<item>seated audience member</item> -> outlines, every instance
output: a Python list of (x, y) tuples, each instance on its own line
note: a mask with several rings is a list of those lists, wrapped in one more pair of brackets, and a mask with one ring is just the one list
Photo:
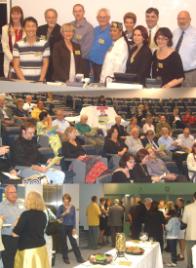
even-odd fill
[(126, 65), (128, 58), (128, 46), (126, 42), (124, 37), (122, 35), (123, 27), (121, 23), (119, 22), (112, 22), (111, 25), (110, 30), (110, 34), (113, 42), (113, 46), (108, 51), (105, 56), (105, 58), (103, 64), (101, 73), (100, 80), (101, 83), (105, 83), (107, 79), (108, 75), (109, 76), (113, 77), (115, 72), (124, 73), (125, 73), (126, 69)]
[(132, 128), (130, 132), (130, 136), (127, 136), (125, 140), (125, 144), (127, 145), (128, 149), (128, 150), (131, 154), (136, 155), (136, 154), (139, 150), (143, 148), (142, 142), (141, 141), (139, 137), (139, 132), (138, 128)]
[(88, 57), (88, 55), (92, 46), (94, 35), (93, 26), (86, 20), (85, 15), (85, 10), (83, 5), (79, 4), (75, 4), (73, 7), (73, 15), (75, 19), (72, 23), (75, 29), (73, 41), (81, 46), (81, 53), (84, 69), (84, 73), (85, 77), (89, 77), (90, 69), (90, 65)]
[(159, 28), (155, 36), (155, 42), (159, 48), (154, 52), (153, 56), (152, 69), (152, 73), (153, 77), (157, 78), (161, 78), (162, 82), (162, 87), (165, 88), (170, 88), (182, 86), (181, 85), (184, 79), (184, 73), (182, 64), (181, 59), (178, 53), (172, 47), (172, 37), (173, 37), (171, 32), (168, 28), (164, 27), (163, 28)]
[(63, 39), (58, 42), (54, 44), (53, 51), (53, 80), (58, 81), (66, 82), (68, 81), (73, 82), (75, 79), (75, 75), (79, 73), (83, 73), (83, 66), (81, 52), (80, 45), (73, 42), (74, 30), (74, 26), (70, 23), (66, 23), (68, 24), (63, 24), (61, 28), (61, 32)]
[(65, 114), (64, 110), (58, 109), (57, 109), (55, 113), (56, 119), (55, 118), (52, 122), (52, 127), (55, 127), (57, 133), (61, 135), (65, 132), (65, 131), (70, 125), (68, 121), (67, 122), (65, 118)]
[(154, 240), (160, 243), (161, 250), (163, 250), (163, 227), (166, 222), (165, 218), (162, 212), (159, 210), (157, 201), (153, 201), (151, 205), (151, 207), (146, 213), (144, 222), (145, 226), (144, 230), (148, 235), (150, 237)]
[(132, 49), (130, 50), (128, 60), (127, 62), (126, 73), (132, 73), (137, 75), (139, 80), (138, 82), (143, 84), (144, 86), (145, 84), (145, 78), (149, 77), (150, 76), (150, 72), (152, 59), (152, 54), (150, 49), (148, 46), (148, 34), (146, 29), (144, 26), (138, 25), (133, 31), (133, 37), (134, 45)]
[(99, 129), (97, 128), (91, 128), (88, 124), (88, 116), (86, 115), (81, 115), (80, 118), (80, 122), (78, 122), (75, 126), (80, 135), (84, 138), (85, 145), (86, 144), (90, 144), (96, 146), (103, 145), (104, 142), (103, 137), (102, 135), (102, 138), (99, 134)]
[(120, 156), (125, 155), (123, 154), (127, 152), (127, 148), (125, 144), (120, 140), (119, 139), (119, 134), (117, 128), (113, 126), (109, 131), (108, 129), (107, 137), (106, 135), (103, 151), (105, 155), (110, 154), (112, 154)]
[(54, 44), (62, 39), (62, 37), (60, 33), (60, 26), (57, 22), (58, 15), (56, 10), (52, 8), (49, 8), (44, 12), (46, 24), (39, 26), (37, 30), (37, 35), (40, 39), (47, 40), (50, 48), (50, 53), (48, 71), (47, 69), (46, 79), (47, 81), (51, 81), (52, 80), (53, 68), (52, 58), (53, 54), (53, 50)]
[(104, 59), (105, 55), (108, 50), (112, 45), (112, 40), (110, 34), (110, 23), (109, 25), (110, 18), (110, 14), (109, 10), (103, 8), (98, 11), (97, 16), (97, 20), (99, 25), (94, 28), (94, 37), (93, 41), (92, 46), (88, 55), (88, 59), (89, 59), (92, 66), (94, 82), (98, 83), (100, 81), (100, 77), (102, 66)]
[(154, 151), (150, 148), (148, 149), (149, 155), (149, 160), (146, 164), (147, 169), (150, 176), (160, 176), (161, 178), (160, 180), (165, 182), (174, 181), (186, 181), (186, 179), (184, 176), (172, 173), (169, 171), (164, 161), (158, 157), (156, 155)]
[(190, 130), (190, 128), (186, 127), (185, 129), (184, 127), (183, 133), (178, 135), (178, 136), (176, 141), (178, 146), (179, 147), (184, 151), (188, 153), (191, 152), (193, 144), (194, 144), (195, 139), (193, 135), (191, 135)]
[(14, 45), (13, 54), (13, 63), (14, 71), (12, 71), (12, 77), (21, 80), (45, 81), (46, 74), (48, 67), (48, 60), (50, 55), (50, 51), (49, 46), (46, 40), (39, 40), (36, 35), (36, 33), (38, 26), (36, 19), (32, 17), (27, 17), (24, 21), (23, 25), (26, 36), (25, 38), (18, 42)]
[(159, 149), (158, 140), (156, 136), (155, 137), (155, 133), (154, 131), (150, 129), (151, 130), (147, 130), (145, 137), (141, 139), (142, 143), (144, 147), (149, 147), (153, 149), (154, 151), (158, 151)]
[(129, 171), (132, 170), (135, 164), (135, 160), (133, 156), (129, 153), (127, 151), (121, 158), (119, 162), (119, 168), (118, 168), (113, 172), (112, 177), (112, 183), (130, 183), (130, 175)]
[(160, 137), (162, 128), (165, 127), (169, 129), (170, 131), (171, 129), (171, 127), (167, 121), (166, 122), (166, 117), (163, 115), (162, 114), (159, 118), (159, 121), (156, 125), (156, 133), (157, 137)]
[(65, 174), (60, 170), (59, 170), (52, 168), (47, 168), (47, 165), (40, 165), (44, 163), (50, 163), (50, 159), (45, 159), (45, 157), (39, 152), (37, 143), (34, 139), (35, 131), (35, 125), (30, 122), (26, 122), (22, 127), (21, 125), (21, 134), (20, 136), (15, 142), (11, 149), (11, 156), (13, 160), (13, 162), (16, 168), (20, 170), (20, 176), (23, 178), (39, 174), (42, 176), (46, 176), (49, 182), (52, 183), (57, 184), (61, 184), (64, 182)]
[(36, 105), (35, 103), (32, 103), (32, 95), (27, 95), (25, 99), (25, 102), (23, 106), (23, 110), (25, 110), (28, 114), (32, 114), (31, 113), (33, 109)]
[(145, 134), (148, 132), (146, 131), (152, 130), (155, 134), (155, 128), (153, 122), (153, 117), (150, 115), (149, 114), (146, 118), (145, 123), (143, 126), (143, 133)]
[(171, 136), (169, 129), (167, 127), (163, 127), (161, 131), (161, 135), (159, 139), (158, 138), (158, 143), (159, 147), (165, 151), (170, 152), (175, 150), (176, 148), (177, 143), (174, 140)]
[(131, 116), (130, 123), (127, 128), (127, 132), (130, 133), (130, 131), (134, 128), (138, 128), (140, 132), (140, 127), (138, 123), (138, 120), (136, 116), (133, 116), (132, 118)]
[(46, 135), (47, 135), (48, 131), (51, 130), (52, 124), (52, 120), (50, 116), (47, 111), (42, 111), (39, 115), (39, 120), (36, 125), (36, 132), (37, 136)]
[(185, 126), (182, 120), (180, 113), (179, 108), (175, 107), (173, 110), (173, 112), (171, 116), (170, 117), (170, 125), (171, 125), (175, 128), (184, 128)]
[(14, 120), (13, 119), (13, 115), (11, 109), (6, 106), (5, 99), (5, 95), (0, 95), (0, 118), (2, 125), (7, 126), (11, 126), (15, 124)]
[(187, 109), (185, 113), (182, 117), (182, 119), (183, 123), (187, 126), (193, 126), (196, 122), (196, 117), (193, 115), (192, 115), (191, 111)]
[(191, 16), (189, 12), (185, 10), (179, 12), (177, 16), (177, 20), (178, 28), (174, 31), (173, 36), (173, 41), (175, 49), (179, 53), (182, 60), (185, 79), (183, 82), (183, 87), (195, 87), (196, 85), (196, 53), (195, 55), (196, 45), (195, 39), (196, 33), (196, 28), (191, 25)]
[(134, 45), (133, 36), (133, 31), (137, 21), (137, 18), (135, 14), (131, 12), (129, 12), (125, 14), (123, 18), (125, 29), (126, 29), (123, 33), (124, 36), (130, 50)]
[(22, 98), (20, 98), (16, 100), (16, 107), (17, 108), (13, 109), (13, 117), (18, 121), (21, 123), (26, 120), (28, 119), (28, 115), (26, 111), (23, 108), (24, 102)]
[(122, 118), (121, 116), (116, 116), (115, 119), (116, 124), (112, 127), (114, 127), (118, 130), (119, 136), (120, 139), (124, 140), (126, 138), (127, 134), (127, 133), (124, 126), (121, 124)]
[(160, 176), (150, 176), (149, 172), (148, 174), (147, 166), (146, 166), (149, 160), (149, 154), (147, 150), (145, 149), (141, 149), (137, 152), (136, 157), (136, 163), (132, 170), (130, 170), (130, 180), (137, 183), (148, 183), (153, 182), (151, 183), (160, 182), (161, 178)]
[(44, 106), (44, 102), (40, 100), (38, 100), (37, 104), (33, 109), (31, 113), (32, 119), (39, 121), (37, 120), (39, 120), (39, 116), (42, 111), (46, 111), (45, 107)]
[(10, 11), (10, 22), (2, 27), (2, 36), (1, 40), (2, 44), (2, 48), (4, 55), (4, 75), (6, 78), (10, 78), (10, 75), (11, 67), (13, 64), (13, 48), (16, 42), (20, 40), (24, 37), (23, 24), (23, 10), (18, 6), (13, 6)]
[(192, 152), (189, 153), (187, 158), (187, 162), (188, 174), (189, 178), (192, 182), (196, 182), (196, 143), (194, 143), (192, 147)]
[(148, 43), (151, 50), (153, 52), (157, 47), (154, 41), (154, 37), (156, 33), (159, 28), (158, 24), (159, 16), (159, 10), (157, 8), (151, 7), (147, 9), (145, 13), (145, 18), (148, 32), (149, 38)]

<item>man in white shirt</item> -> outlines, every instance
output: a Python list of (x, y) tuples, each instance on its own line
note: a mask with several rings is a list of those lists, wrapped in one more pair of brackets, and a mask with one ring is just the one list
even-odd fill
[(182, 220), (183, 223), (187, 224), (187, 226), (185, 234), (186, 245), (187, 259), (187, 268), (193, 268), (192, 257), (192, 251), (191, 251), (193, 246), (196, 245), (196, 230), (195, 226), (196, 222), (196, 191), (193, 196), (193, 203), (190, 204), (186, 206), (185, 207), (183, 215)]
[(193, 145), (195, 140), (193, 135), (190, 134), (190, 130), (187, 126), (185, 129), (184, 127), (183, 133), (178, 135), (177, 141), (177, 145), (181, 147), (182, 149), (188, 153), (189, 152), (191, 152), (192, 148)]
[(156, 33), (159, 28), (158, 23), (159, 17), (159, 13), (158, 9), (151, 7), (147, 9), (145, 14), (146, 18), (147, 30), (148, 30), (149, 40), (149, 46), (152, 51), (154, 51), (156, 48), (157, 47), (154, 41), (154, 37)]
[(70, 126), (69, 121), (68, 123), (65, 119), (65, 114), (63, 110), (59, 109), (57, 109), (55, 115), (56, 113), (56, 119), (52, 121), (52, 126), (55, 127), (56, 127), (56, 131), (61, 135), (65, 132), (66, 128)]
[(129, 152), (134, 155), (136, 155), (136, 154), (139, 150), (143, 148), (142, 142), (141, 141), (139, 137), (139, 130), (136, 126), (135, 128), (131, 129), (130, 136), (127, 136), (125, 142), (125, 143), (128, 147)]
[(123, 31), (123, 27), (122, 23), (118, 22), (112, 22), (111, 25), (110, 32), (113, 43), (113, 45), (108, 51), (105, 56), (104, 62), (102, 68), (100, 81), (101, 83), (105, 83), (107, 79), (108, 75), (109, 76), (113, 77), (115, 72), (125, 73), (126, 69), (126, 66), (128, 58), (128, 46), (126, 42), (124, 37), (122, 35)]
[(195, 87), (196, 85), (196, 52), (195, 54), (196, 48), (196, 28), (192, 26), (191, 25), (191, 17), (189, 12), (187, 11), (180, 11), (177, 17), (177, 22), (179, 27), (174, 31), (173, 36), (173, 42), (174, 48), (178, 51), (180, 55), (182, 60), (185, 77), (183, 84), (184, 87)]
[(27, 95), (25, 100), (26, 100), (23, 106), (23, 110), (27, 111), (30, 115), (33, 109), (36, 105), (37, 104), (32, 103), (32, 96), (31, 95)]

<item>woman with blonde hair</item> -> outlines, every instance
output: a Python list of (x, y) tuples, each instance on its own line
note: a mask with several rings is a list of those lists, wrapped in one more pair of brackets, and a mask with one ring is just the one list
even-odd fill
[(83, 68), (80, 45), (75, 43), (72, 41), (74, 34), (75, 30), (73, 25), (71, 23), (67, 23), (62, 25), (61, 30), (61, 34), (63, 38), (63, 40), (58, 41), (60, 42), (55, 43), (53, 50), (53, 80), (58, 81), (66, 82), (68, 81), (73, 82), (75, 79), (75, 75), (78, 73), (83, 73), (82, 66)]
[(13, 236), (19, 237), (18, 244), (18, 249), (15, 258), (14, 268), (49, 268), (50, 266), (46, 247), (46, 243), (44, 237), (44, 232), (46, 227), (47, 221), (46, 214), (44, 213), (45, 205), (42, 196), (37, 192), (33, 191), (29, 192), (25, 200), (25, 206), (26, 210), (21, 215), (16, 225), (13, 230)]

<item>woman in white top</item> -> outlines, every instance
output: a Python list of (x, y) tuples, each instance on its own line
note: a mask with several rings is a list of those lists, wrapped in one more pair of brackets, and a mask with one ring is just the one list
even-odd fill
[(23, 27), (22, 28), (23, 20), (23, 11), (20, 6), (15, 6), (11, 8), (10, 15), (10, 23), (2, 27), (2, 38), (1, 43), (2, 41), (2, 47), (4, 54), (4, 75), (7, 79), (8, 75), (9, 77), (10, 67), (12, 64), (13, 57), (12, 53), (14, 45), (16, 42), (21, 40), (24, 36)]
[(192, 148), (192, 152), (188, 154), (187, 161), (187, 165), (189, 178), (192, 182), (196, 182), (196, 143), (194, 143)]
[(152, 115), (151, 117), (150, 115), (146, 117), (146, 120), (144, 125), (143, 126), (143, 133), (146, 134), (148, 130), (152, 130), (155, 134), (155, 128), (153, 124), (153, 120)]

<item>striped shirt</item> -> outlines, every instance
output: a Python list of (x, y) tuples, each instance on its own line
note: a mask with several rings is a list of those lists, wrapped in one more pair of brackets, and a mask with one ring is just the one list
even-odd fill
[[(48, 58), (50, 55), (50, 50), (48, 42), (45, 40), (41, 40), (37, 39), (35, 43), (32, 45), (27, 42), (25, 38), (15, 44), (13, 51), (13, 58), (19, 58), (20, 60), (20, 67), (26, 80), (38, 81), (40, 78), (43, 61), (44, 58)], [(16, 74), (15, 73), (12, 75), (16, 77)]]

